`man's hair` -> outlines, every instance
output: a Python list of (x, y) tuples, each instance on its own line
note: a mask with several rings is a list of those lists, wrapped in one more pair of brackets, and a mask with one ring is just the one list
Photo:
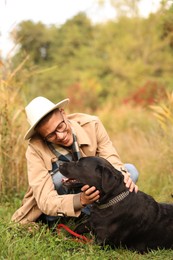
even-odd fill
[(61, 110), (58, 108), (57, 108), (55, 109), (44, 116), (38, 123), (35, 127), (36, 132), (37, 131), (39, 127), (40, 127), (45, 124), (45, 122), (49, 120), (53, 114), (55, 114)]

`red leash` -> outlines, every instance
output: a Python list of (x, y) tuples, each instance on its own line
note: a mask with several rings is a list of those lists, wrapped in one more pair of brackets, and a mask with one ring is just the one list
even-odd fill
[(91, 242), (91, 239), (89, 239), (86, 237), (77, 233), (72, 230), (67, 226), (63, 224), (58, 224), (57, 227), (58, 234), (60, 230), (62, 227), (64, 229), (69, 233), (77, 238), (81, 239), (83, 242)]

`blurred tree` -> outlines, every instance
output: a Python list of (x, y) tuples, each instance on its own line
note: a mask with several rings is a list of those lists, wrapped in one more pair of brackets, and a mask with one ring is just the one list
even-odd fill
[(17, 30), (16, 29), (15, 39), (13, 39), (17, 42), (20, 41), (20, 52), (24, 52), (31, 55), (32, 58), (34, 63), (36, 64), (40, 63), (49, 59), (49, 48), (54, 38), (54, 32), (55, 28), (53, 25), (51, 28), (47, 28), (44, 24), (40, 22), (35, 24), (31, 21), (24, 21), (19, 24)]
[(115, 97), (117, 106), (126, 96), (135, 94), (139, 87), (143, 86), (148, 87), (147, 82), (155, 82), (157, 86), (161, 85), (167, 88), (173, 88), (172, 70), (173, 64), (173, 55), (171, 45), (172, 30), (171, 23), (172, 19), (170, 11), (164, 8), (144, 19), (138, 16), (136, 8), (138, 1), (120, 0), (115, 2), (133, 10), (129, 16), (121, 15), (115, 20), (100, 24), (92, 24), (85, 14), (80, 13), (68, 21), (60, 27), (53, 26), (49, 27), (39, 23), (35, 24), (29, 21), (19, 25), (15, 39), (18, 39), (21, 47), (13, 60), (17, 64), (23, 58), (23, 54), (30, 53), (30, 62), (25, 67), (33, 72), (26, 85), (27, 93), (31, 97), (42, 94), (52, 99), (63, 98), (72, 93), (81, 93), (81, 96), (87, 96), (87, 102), (82, 103), (92, 107), (93, 101), (92, 95), (87, 95), (90, 91), (89, 82), (97, 82), (91, 86), (99, 86), (99, 91), (94, 91), (94, 101), (99, 107), (102, 103), (109, 102), (114, 102)]
[(173, 51), (173, 3), (168, 10), (164, 10), (163, 23), (163, 35), (162, 35), (164, 39), (166, 38), (169, 43), (170, 46)]

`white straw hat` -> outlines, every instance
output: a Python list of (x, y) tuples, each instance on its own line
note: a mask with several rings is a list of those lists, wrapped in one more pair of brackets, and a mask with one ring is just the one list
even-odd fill
[(30, 127), (26, 134), (25, 135), (24, 139), (26, 140), (32, 137), (32, 136), (35, 132), (35, 130), (34, 129), (41, 119), (50, 112), (57, 108), (63, 108), (69, 103), (69, 99), (68, 98), (61, 101), (56, 104), (55, 104), (46, 98), (44, 97), (39, 96), (32, 100), (25, 108), (27, 119), (30, 125)]

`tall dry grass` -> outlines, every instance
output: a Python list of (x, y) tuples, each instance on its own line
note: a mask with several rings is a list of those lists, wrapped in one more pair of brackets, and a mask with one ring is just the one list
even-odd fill
[[(173, 180), (173, 154), (172, 150), (173, 144), (173, 140), (172, 129), (173, 125), (171, 122), (173, 114), (170, 116), (171, 120), (169, 120), (165, 118), (167, 126), (166, 131), (161, 127), (153, 107), (151, 108), (145, 109), (141, 107), (124, 106), (120, 106), (117, 108), (110, 104), (105, 107), (104, 111), (101, 112), (100, 115), (111, 136), (111, 138), (123, 162), (129, 162), (134, 164), (140, 172), (140, 176), (138, 181), (138, 185), (140, 189), (153, 196), (160, 201), (168, 201), (172, 202), (171, 194), (173, 194), (173, 190), (172, 186)], [(161, 106), (158, 104), (157, 108)], [(169, 99), (168, 102), (170, 104)]]
[(0, 79), (0, 140), (0, 188), (1, 200), (4, 196), (13, 195), (22, 190), (26, 185), (26, 172), (25, 153), (26, 145), (23, 138), (26, 127), (26, 123), (24, 112), (24, 97), (22, 91), (22, 89), (24, 82), (17, 80), (19, 74), (22, 68), (22, 64), (14, 70), (12, 72), (10, 68), (10, 63), (6, 62), (5, 64), (1, 62)]

